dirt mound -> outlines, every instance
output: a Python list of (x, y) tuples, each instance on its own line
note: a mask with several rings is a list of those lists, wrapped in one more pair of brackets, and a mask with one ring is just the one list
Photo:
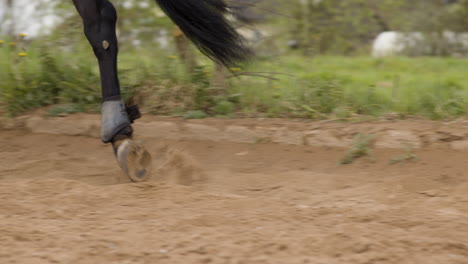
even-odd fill
[(281, 145), (266, 143), (248, 144), (186, 140), (165, 140), (143, 139), (153, 156), (156, 168), (153, 181), (141, 184), (131, 184), (121, 173), (109, 147), (92, 138), (34, 134), (15, 130), (0, 132), (0, 263), (249, 263), (306, 263), (321, 264), (346, 263), (355, 264), (374, 263), (387, 264), (418, 263), (451, 264), (468, 262), (468, 207), (466, 153), (446, 149), (416, 150), (412, 153), (416, 159), (403, 159), (396, 163), (388, 162), (406, 154), (400, 150), (376, 150), (371, 159), (360, 159), (350, 165), (338, 165), (339, 161), (346, 151), (342, 149)]

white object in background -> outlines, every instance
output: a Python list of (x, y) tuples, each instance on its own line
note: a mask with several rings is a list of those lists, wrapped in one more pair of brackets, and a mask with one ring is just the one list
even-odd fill
[(49, 33), (55, 25), (61, 22), (62, 18), (53, 13), (53, 3), (49, 0), (17, 0), (13, 1), (11, 10), (7, 8), (7, 0), (0, 0), (0, 34), (7, 34), (12, 28), (14, 34), (24, 33), (31, 37), (35, 37), (40, 35)]

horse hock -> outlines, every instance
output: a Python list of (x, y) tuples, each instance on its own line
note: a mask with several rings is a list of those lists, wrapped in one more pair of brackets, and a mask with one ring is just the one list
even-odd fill
[(131, 138), (133, 131), (131, 124), (140, 115), (136, 107), (129, 107), (127, 108), (121, 99), (115, 100), (104, 101), (101, 108), (102, 115), (101, 126), (101, 138), (104, 143), (112, 143), (117, 161), (119, 165), (126, 175), (134, 182), (140, 182), (148, 180), (151, 175), (151, 156), (142, 144), (135, 141)]

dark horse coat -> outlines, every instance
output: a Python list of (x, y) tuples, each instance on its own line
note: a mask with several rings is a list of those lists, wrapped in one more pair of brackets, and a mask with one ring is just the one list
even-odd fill
[[(84, 31), (98, 61), (100, 72), (103, 103), (101, 109), (102, 114), (101, 131), (102, 142), (112, 143), (117, 160), (120, 166), (133, 181), (142, 181), (147, 179), (150, 174), (151, 157), (142, 145), (138, 144), (131, 140), (133, 131), (131, 124), (139, 115), (135, 109), (125, 106), (120, 95), (120, 87), (117, 72), (117, 64), (118, 44), (115, 31), (117, 16), (116, 10), (109, 0), (72, 0), (83, 21)], [(243, 44), (242, 39), (224, 15), (229, 10), (224, 0), (156, 0), (160, 7), (179, 27), (185, 34), (205, 55), (226, 65), (231, 65), (246, 58), (250, 52)]]

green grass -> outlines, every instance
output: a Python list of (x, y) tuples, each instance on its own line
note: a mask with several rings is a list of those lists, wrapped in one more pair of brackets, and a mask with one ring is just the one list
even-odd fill
[(30, 45), (26, 48), (27, 56), (22, 57), (17, 54), (23, 51), (22, 43), (18, 43), (16, 48), (6, 44), (0, 45), (0, 103), (4, 112), (10, 116), (16, 115), (28, 110), (43, 106), (65, 102), (86, 105), (96, 104), (100, 101), (98, 87), (99, 79), (97, 71), (94, 67), (89, 67), (92, 58), (88, 58), (79, 53), (66, 54), (58, 52), (51, 47)]
[(405, 154), (400, 155), (393, 158), (389, 161), (389, 164), (394, 165), (394, 164), (405, 163), (418, 160), (418, 158), (416, 154), (414, 154), (412, 149), (408, 146), (406, 149)]
[(344, 157), (341, 159), (339, 163), (343, 165), (350, 164), (354, 162), (355, 160), (365, 156), (372, 156), (372, 152), (371, 148), (375, 138), (375, 136), (371, 134), (359, 134), (355, 136), (352, 147), (348, 150)]
[[(240, 67), (242, 71), (262, 74), (276, 79), (248, 76), (228, 78), (227, 89), (220, 96), (210, 84), (214, 71), (212, 62), (199, 55), (200, 68), (188, 73), (185, 66), (169, 52), (151, 49), (131, 50), (122, 50), (119, 59), (119, 69), (123, 95), (127, 98), (131, 97), (144, 106), (145, 111), (157, 114), (174, 114), (190, 116), (191, 111), (199, 111), (215, 116), (254, 116), (346, 119), (357, 115), (380, 116), (389, 113), (396, 113), (400, 116), (419, 115), (434, 119), (444, 119), (465, 116), (468, 112), (468, 60), (452, 58), (412, 58), (396, 57), (381, 59), (366, 57), (343, 57), (323, 56), (308, 58), (291, 54), (254, 61)], [(53, 104), (74, 104), (79, 109), (90, 110), (97, 109), (100, 102), (100, 83), (96, 61), (86, 43), (68, 52), (51, 45), (29, 44), (26, 48), (28, 57), (18, 57), (19, 50), (5, 43), (0, 45), (0, 106), (7, 115), (13, 116), (41, 106)]]
[(381, 59), (376, 59), (369, 57), (317, 57), (310, 59), (300, 57), (289, 56), (275, 60), (258, 62), (250, 66), (249, 70), (256, 70), (278, 72), (291, 74), (296, 77), (279, 77), (280, 81), (274, 82), (263, 80), (251, 80), (239, 81), (234, 85), (242, 95), (242, 104), (254, 110), (261, 110), (266, 107), (274, 114), (283, 114), (287, 113), (308, 117), (318, 117), (331, 114), (340, 118), (355, 114), (373, 115), (377, 116), (388, 113), (398, 113), (402, 115), (423, 115), (430, 118), (437, 119), (466, 115), (468, 108), (468, 60), (449, 58), (410, 58), (396, 57)]

